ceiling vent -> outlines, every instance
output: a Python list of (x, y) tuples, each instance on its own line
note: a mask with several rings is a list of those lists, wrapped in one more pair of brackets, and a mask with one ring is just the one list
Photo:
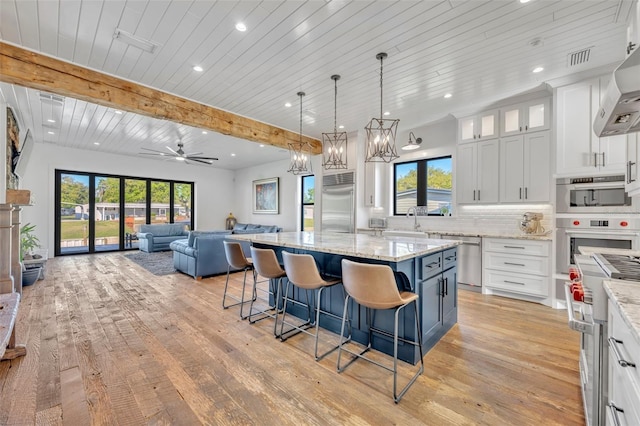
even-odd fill
[(63, 105), (64, 103), (65, 98), (61, 96), (58, 95), (41, 92), (39, 94), (41, 102), (46, 103)]
[(578, 51), (572, 52), (567, 55), (567, 67), (569, 68), (581, 65), (588, 62), (590, 59), (590, 55), (592, 47), (587, 47), (589, 48), (582, 49)]

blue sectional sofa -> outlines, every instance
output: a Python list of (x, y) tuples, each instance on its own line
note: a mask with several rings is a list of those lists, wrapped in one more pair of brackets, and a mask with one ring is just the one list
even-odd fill
[(141, 225), (137, 237), (139, 241), (139, 249), (146, 252), (165, 251), (170, 250), (170, 243), (177, 240), (188, 238), (188, 225), (181, 223), (175, 223), (173, 224), (151, 224)]
[[(269, 226), (238, 224), (233, 230), (221, 231), (192, 231), (188, 233), (188, 238), (174, 241), (170, 243), (170, 247), (173, 252), (174, 268), (199, 280), (204, 276), (226, 273), (228, 268), (223, 241), (232, 233), (241, 234), (272, 232), (280, 232), (281, 228)], [(250, 257), (250, 242), (240, 242), (246, 257)]]

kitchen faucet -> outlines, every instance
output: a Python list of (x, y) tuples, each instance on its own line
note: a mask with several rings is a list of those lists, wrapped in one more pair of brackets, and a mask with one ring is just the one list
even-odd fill
[(406, 217), (408, 218), (410, 216), (409, 213), (413, 212), (414, 220), (414, 231), (418, 231), (420, 229), (420, 225), (418, 222), (418, 218), (417, 220), (418, 214), (417, 208), (416, 206), (412, 206), (407, 209)]

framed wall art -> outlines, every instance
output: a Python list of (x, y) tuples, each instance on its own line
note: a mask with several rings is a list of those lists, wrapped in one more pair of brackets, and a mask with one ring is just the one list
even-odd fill
[(253, 213), (266, 214), (279, 214), (279, 178), (275, 177), (276, 178), (271, 178), (253, 181)]

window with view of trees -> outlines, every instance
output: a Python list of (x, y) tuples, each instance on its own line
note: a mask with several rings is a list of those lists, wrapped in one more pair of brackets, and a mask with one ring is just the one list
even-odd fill
[(302, 186), (302, 216), (301, 231), (314, 231), (314, 225), (315, 183), (315, 176), (311, 175), (312, 176), (304, 176), (301, 178)]
[(404, 215), (411, 206), (425, 206), (429, 216), (446, 216), (451, 214), (452, 202), (452, 158), (447, 157), (420, 160), (394, 164), (394, 215)]
[(141, 224), (158, 223), (184, 223), (193, 229), (192, 207), (193, 201), (193, 182), (164, 181), (116, 176), (99, 175), (91, 173), (56, 171), (56, 219), (55, 223), (56, 255), (78, 253), (88, 253), (138, 248), (137, 233)]

